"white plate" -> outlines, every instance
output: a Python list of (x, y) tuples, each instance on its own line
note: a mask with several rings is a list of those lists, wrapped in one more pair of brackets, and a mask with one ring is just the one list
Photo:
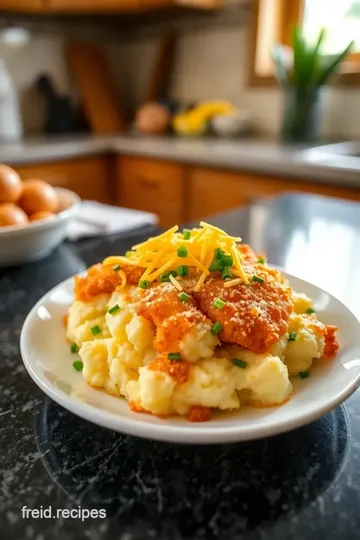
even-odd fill
[(360, 383), (360, 323), (353, 313), (338, 300), (318, 287), (285, 273), (294, 289), (313, 298), (319, 319), (328, 324), (338, 325), (339, 329), (340, 352), (335, 359), (315, 361), (309, 378), (302, 380), (297, 377), (294, 381), (294, 395), (290, 401), (281, 407), (264, 409), (245, 407), (235, 412), (215, 414), (210, 421), (203, 423), (192, 423), (178, 417), (163, 419), (150, 415), (131, 412), (125, 399), (110, 396), (101, 391), (90, 388), (72, 366), (74, 358), (65, 339), (63, 317), (73, 300), (73, 278), (68, 279), (47, 293), (33, 308), (25, 321), (21, 335), (21, 352), (26, 369), (39, 387), (56, 402), (75, 414), (98, 425), (131, 435), (164, 441), (186, 443), (222, 443), (251, 440), (284, 432), (309, 423), (336, 407), (351, 395)]

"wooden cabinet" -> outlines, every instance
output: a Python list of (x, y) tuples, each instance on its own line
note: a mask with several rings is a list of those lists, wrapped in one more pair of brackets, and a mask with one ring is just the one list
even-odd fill
[(93, 157), (87, 158), (50, 162), (46, 164), (38, 164), (15, 167), (23, 180), (33, 178), (42, 179), (55, 186), (63, 187), (71, 190), (75, 192), (83, 199), (96, 200), (102, 202), (107, 202), (111, 199), (110, 194), (110, 182), (108, 161), (106, 157)]
[(327, 185), (315, 182), (301, 181), (292, 179), (276, 178), (251, 174), (222, 171), (200, 168), (193, 168), (190, 173), (188, 194), (189, 208), (188, 219), (197, 219), (233, 208), (249, 204), (259, 198), (278, 195), (288, 192), (303, 192), (354, 200), (360, 200), (360, 190)]
[(139, 8), (139, 0), (49, 0), (49, 7), (50, 11), (59, 12), (65, 12), (82, 13), (86, 12), (90, 13), (101, 12), (112, 12), (133, 11), (137, 11)]
[(160, 224), (164, 226), (170, 226), (184, 221), (184, 211), (185, 169), (182, 165), (155, 160), (144, 159), (129, 157), (119, 157), (117, 163), (117, 177), (116, 181), (117, 201), (121, 206), (138, 209), (158, 214)]
[(45, 0), (0, 0), (0, 11), (5, 11), (12, 12), (19, 11), (23, 12), (36, 11), (41, 11), (45, 4)]

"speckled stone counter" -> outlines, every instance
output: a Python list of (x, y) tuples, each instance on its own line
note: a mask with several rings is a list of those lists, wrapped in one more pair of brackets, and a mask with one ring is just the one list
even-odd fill
[[(143, 238), (143, 233), (129, 237), (112, 237), (62, 245), (46, 261), (0, 272), (0, 538), (4, 540), (104, 540), (212, 540), (282, 540), (359, 539), (360, 521), (360, 395), (359, 390), (343, 405), (312, 424), (284, 435), (248, 443), (208, 447), (171, 445), (136, 439), (96, 427), (66, 411), (42, 394), (26, 373), (19, 354), (19, 336), (25, 316), (36, 301), (53, 286), (108, 254), (122, 251)], [(360, 283), (356, 271), (360, 263), (360, 205), (300, 196), (257, 203), (246, 209), (225, 214), (210, 220), (233, 234), (239, 234), (257, 249), (269, 254), (271, 262), (318, 284), (334, 293), (360, 315)], [(22, 518), (22, 510), (25, 506), (31, 509), (104, 509), (107, 518), (89, 518), (83, 521), (73, 518)], [(336, 253), (330, 250), (336, 245)]]
[(278, 141), (268, 141), (253, 139), (228, 140), (216, 138), (180, 138), (168, 136), (154, 137), (143, 137), (124, 134), (109, 136), (84, 136), (34, 139), (12, 144), (0, 144), (0, 162), (15, 166), (91, 156), (96, 155), (128, 155), (165, 160), (197, 166), (252, 173), (278, 177), (296, 178), (304, 182), (318, 181), (322, 183), (360, 188), (360, 157), (346, 162), (337, 160), (335, 155), (320, 155), (316, 158), (306, 145), (285, 145)]

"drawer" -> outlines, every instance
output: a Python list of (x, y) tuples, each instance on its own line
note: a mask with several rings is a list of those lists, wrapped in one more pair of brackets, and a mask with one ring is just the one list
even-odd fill
[(130, 157), (119, 157), (117, 164), (117, 200), (120, 205), (154, 213), (158, 215), (160, 224), (164, 226), (171, 226), (183, 221), (184, 181), (184, 167), (179, 164), (165, 162), (154, 160), (141, 159)]
[(109, 171), (108, 162), (106, 157), (98, 158), (87, 158), (70, 160), (25, 166), (14, 167), (23, 179), (35, 178), (44, 180), (55, 186), (63, 187), (71, 190), (75, 192), (83, 199), (95, 200), (101, 202), (109, 202)]

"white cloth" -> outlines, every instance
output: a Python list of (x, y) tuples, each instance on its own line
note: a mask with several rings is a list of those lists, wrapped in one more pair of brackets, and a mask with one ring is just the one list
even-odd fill
[(111, 234), (124, 232), (142, 227), (148, 225), (156, 225), (158, 222), (158, 218), (155, 214), (121, 207), (112, 206), (92, 201), (84, 200), (79, 209), (69, 224), (67, 235), (68, 240), (75, 241), (82, 238), (100, 236)]

